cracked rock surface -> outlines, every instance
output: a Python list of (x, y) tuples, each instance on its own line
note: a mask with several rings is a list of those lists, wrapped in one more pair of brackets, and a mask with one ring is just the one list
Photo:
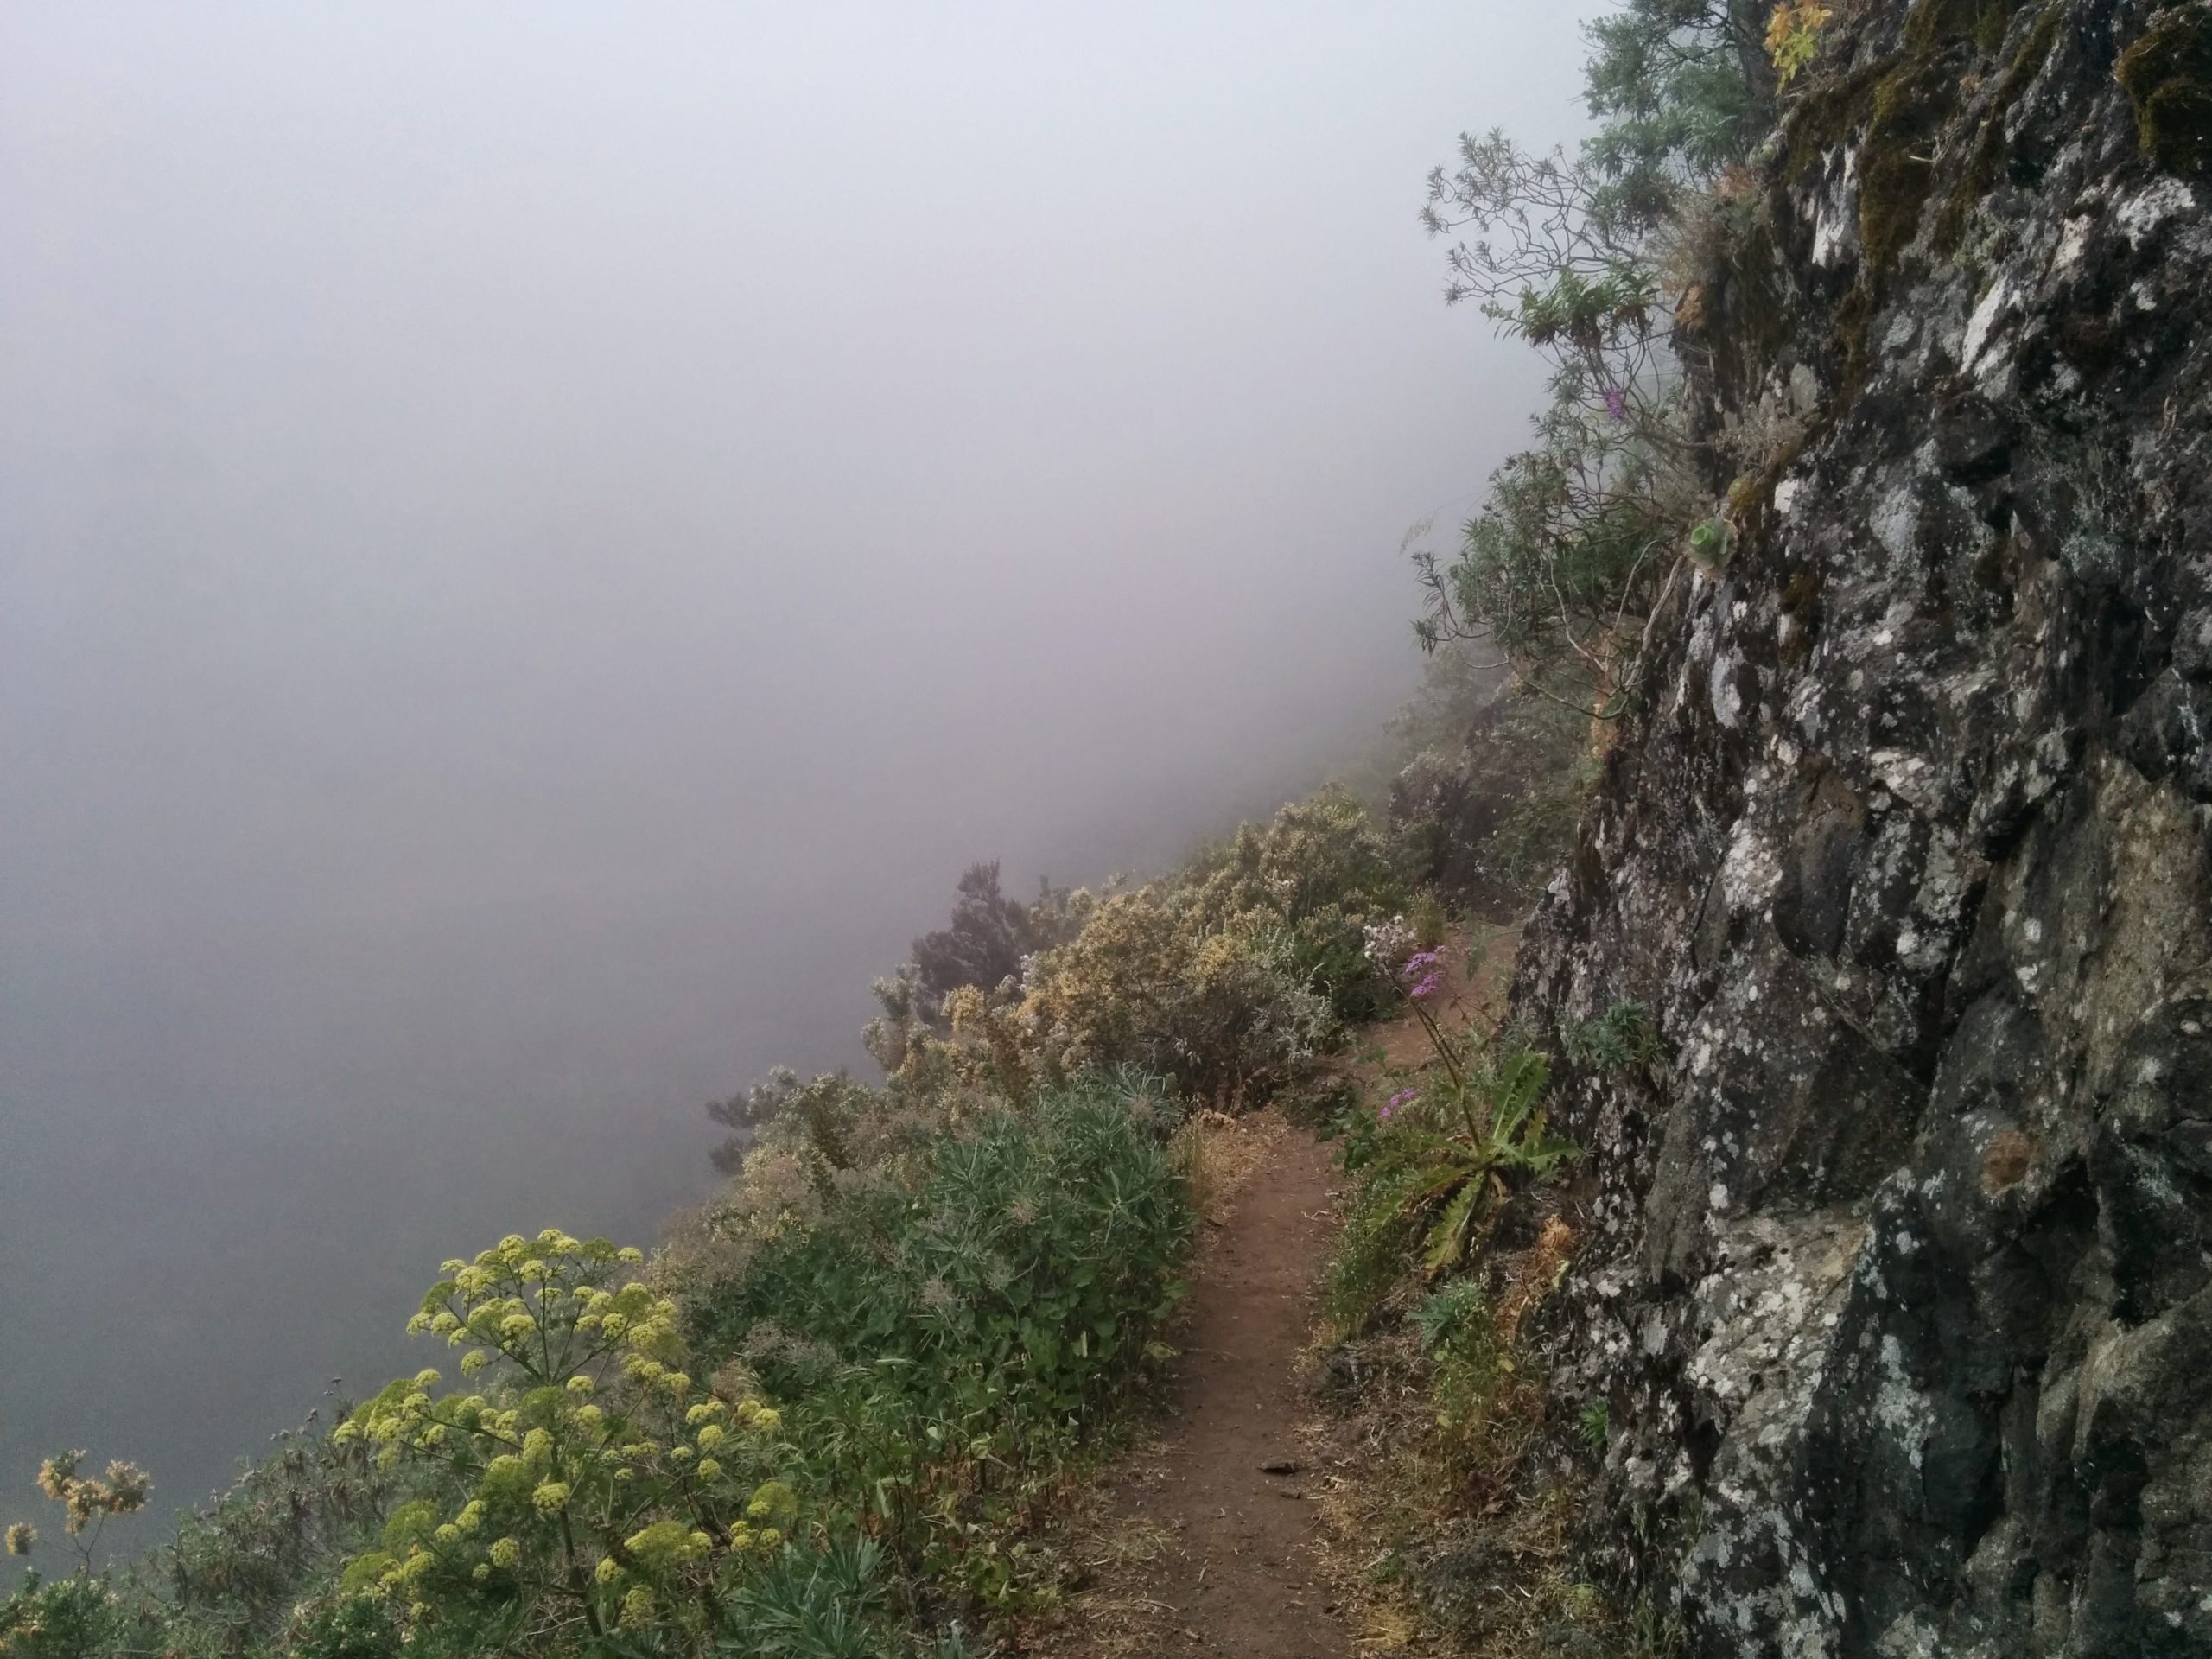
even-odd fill
[[(1873, 1), (1834, 24), (1821, 67), (1760, 162), (1751, 231), (1714, 257), (1680, 339), (1708, 423), (1800, 410), (1756, 480), (1735, 558), (1719, 577), (1696, 576), (1612, 754), (1574, 860), (1538, 909), (1513, 994), (1521, 1017), (1554, 1032), (1632, 1000), (1656, 1019), (1666, 1057), (1632, 1075), (1561, 1070), (1557, 1121), (1592, 1152), (1587, 1243), (1544, 1329), (1559, 1395), (1606, 1406), (1611, 1439), (1584, 1523), (1603, 1554), (1674, 1605), (1699, 1656), (2212, 1656), (2212, 187), (2202, 144), (2138, 118), (2144, 78), (2212, 60), (2212, 10), (2195, 3)], [(2175, 69), (2116, 73), (2131, 46), (2202, 45)]]

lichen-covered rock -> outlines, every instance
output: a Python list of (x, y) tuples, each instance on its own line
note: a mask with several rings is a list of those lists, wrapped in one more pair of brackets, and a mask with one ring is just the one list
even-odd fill
[(1560, 1121), (1594, 1151), (1590, 1239), (1544, 1333), (1560, 1392), (1606, 1404), (1613, 1436), (1587, 1524), (1611, 1558), (1674, 1602), (1697, 1655), (1936, 1656), (2212, 1655), (2212, 7), (2133, 0), (1876, 0), (1834, 26), (1821, 63), (1764, 156), (1759, 221), (1713, 260), (1682, 342), (1712, 426), (1759, 408), (1810, 411), (1769, 461), (1726, 572), (1696, 579), (1586, 821), (1576, 857), (1539, 908), (1514, 991), (1521, 1016), (1556, 1030), (1634, 1000), (1658, 1019), (1669, 1062), (1647, 1074), (1561, 1073)]

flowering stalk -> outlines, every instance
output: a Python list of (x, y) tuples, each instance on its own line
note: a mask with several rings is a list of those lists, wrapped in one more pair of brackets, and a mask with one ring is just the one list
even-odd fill
[(1418, 952), (1408, 957), (1398, 974), (1412, 1008), (1421, 1020), (1464, 1104), (1466, 1081), (1463, 1059), (1431, 1011), (1430, 1004), (1442, 991), (1447, 947), (1439, 945), (1428, 950)]

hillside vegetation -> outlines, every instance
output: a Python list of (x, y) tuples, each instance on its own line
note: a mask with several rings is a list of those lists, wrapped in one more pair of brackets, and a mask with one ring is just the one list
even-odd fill
[(102, 1482), (58, 1459), (44, 1484), (60, 1512), (18, 1524), (10, 1543), (38, 1563), (82, 1543), (76, 1568), (33, 1575), (0, 1608), (0, 1650), (33, 1659), (137, 1652), (368, 1659), (482, 1654), (952, 1655), (983, 1649), (993, 1621), (1054, 1597), (1053, 1565), (1029, 1557), (1028, 1525), (1162, 1357), (1159, 1332), (1182, 1297), (1193, 1228), (1190, 1113), (1278, 1101), (1325, 1116), (1349, 1103), (1336, 1060), (1354, 1027), (1402, 998), (1371, 940), (1419, 900), (1406, 873), (1421, 857), (1341, 791), (1326, 791), (1209, 847), (1161, 880), (1008, 900), (988, 865), (964, 876), (951, 920), (876, 991), (883, 1011), (865, 1033), (883, 1081), (779, 1072), (709, 1110), (734, 1133), (715, 1160), (732, 1179), (653, 1255), (550, 1229), (450, 1260), (410, 1325), (426, 1344), (426, 1368), (298, 1435), (152, 1557), (112, 1572), (92, 1566), (99, 1519), (148, 1501), (144, 1477), (119, 1466)]
[(874, 1081), (779, 1071), (712, 1107), (728, 1186), (646, 1256), (550, 1230), (453, 1260), (416, 1317), (441, 1362), (296, 1439), (153, 1559), (101, 1572), (89, 1549), (103, 1518), (147, 1502), (142, 1471), (58, 1458), (42, 1484), (82, 1554), (0, 1603), (0, 1651), (36, 1659), (119, 1653), (404, 1659), (485, 1655), (961, 1656), (1018, 1646), (1071, 1591), (1049, 1521), (1159, 1381), (1192, 1267), (1207, 1122), (1266, 1105), (1332, 1142), (1342, 1185), (1313, 1345), (1344, 1483), (1332, 1513), (1393, 1649), (1521, 1656), (2211, 1653), (2206, 1130), (2212, 621), (2199, 433), (2212, 397), (2197, 335), (2212, 11), (2185, 2), (1630, 0), (1589, 28), (1590, 141), (1570, 155), (1474, 133), (1430, 180), (1426, 225), (1446, 243), (1451, 294), (1548, 359), (1550, 397), (1467, 524), (1414, 556), (1429, 675), (1392, 737), (1387, 808), (1330, 788), (1147, 880), (1010, 898), (991, 863), (962, 875), (950, 918), (875, 988)]

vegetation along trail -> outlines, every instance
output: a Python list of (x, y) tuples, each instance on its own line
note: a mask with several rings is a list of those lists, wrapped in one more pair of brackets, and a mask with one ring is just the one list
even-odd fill
[(1164, 1436), (1131, 1458), (1106, 1492), (1105, 1513), (1084, 1546), (1094, 1579), (1075, 1600), (1067, 1633), (1043, 1650), (1099, 1658), (1179, 1650), (1309, 1659), (1352, 1651), (1315, 1553), (1316, 1522), (1306, 1484), (1311, 1458), (1296, 1430), (1306, 1413), (1300, 1358), (1311, 1333), (1310, 1294), (1327, 1244), (1331, 1205), (1329, 1153), (1309, 1135), (1267, 1113), (1222, 1132), (1250, 1173), (1208, 1213), (1208, 1239), (1179, 1338), (1178, 1402)]

